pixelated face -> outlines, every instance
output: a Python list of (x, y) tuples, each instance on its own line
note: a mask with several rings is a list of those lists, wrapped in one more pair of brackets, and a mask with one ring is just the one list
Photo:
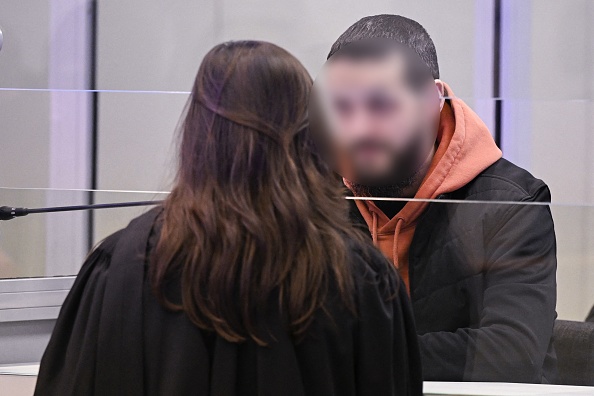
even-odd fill
[(395, 52), (384, 56), (367, 59), (357, 59), (341, 58), (327, 63), (315, 87), (320, 97), (327, 127), (328, 139), (334, 147), (335, 161), (338, 165), (337, 171), (350, 180), (369, 185), (387, 185), (412, 176), (421, 165), (435, 141), (436, 126), (435, 117), (440, 114), (434, 82), (414, 87), (409, 78), (410, 63), (403, 54)]

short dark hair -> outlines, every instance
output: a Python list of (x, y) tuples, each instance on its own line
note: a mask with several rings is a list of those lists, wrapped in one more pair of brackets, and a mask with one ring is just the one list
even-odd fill
[(398, 15), (383, 14), (372, 16), (364, 17), (349, 27), (336, 41), (332, 46), (329, 54), (328, 59), (332, 56), (345, 45), (353, 42), (367, 39), (384, 38), (395, 40), (411, 49), (415, 51), (430, 70), (434, 79), (439, 79), (439, 68), (435, 46), (430, 36), (422, 25), (411, 19)]
[(374, 59), (379, 60), (393, 54), (397, 54), (404, 57), (406, 64), (405, 78), (410, 87), (417, 91), (427, 86), (428, 81), (433, 85), (433, 79), (432, 72), (412, 49), (394, 40), (384, 38), (364, 39), (352, 42), (345, 45), (328, 60), (329, 63), (346, 59), (353, 61)]

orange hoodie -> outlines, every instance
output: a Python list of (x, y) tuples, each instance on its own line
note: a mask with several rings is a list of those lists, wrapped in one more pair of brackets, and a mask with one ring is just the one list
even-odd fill
[[(451, 98), (450, 105), (446, 102), (441, 112), (437, 140), (438, 146), (430, 167), (421, 185), (414, 198), (423, 199), (433, 199), (442, 194), (455, 191), (467, 184), (488, 167), (501, 158), (502, 153), (495, 143), (487, 127), (473, 111), (461, 99)], [(397, 267), (409, 291), (410, 287), (408, 273), (408, 253), (418, 219), (427, 206), (428, 202), (409, 201), (391, 220), (371, 201), (356, 200), (356, 204), (370, 230), (374, 243)], [(446, 96), (454, 97), (453, 91), (445, 84)], [(349, 183), (345, 180), (347, 187)]]

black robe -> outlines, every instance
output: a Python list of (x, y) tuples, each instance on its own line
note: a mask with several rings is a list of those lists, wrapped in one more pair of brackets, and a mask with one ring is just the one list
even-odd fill
[(193, 325), (183, 312), (171, 312), (159, 305), (150, 290), (146, 275), (147, 257), (154, 244), (160, 210), (155, 209), (132, 221), (128, 227), (107, 238), (86, 260), (62, 308), (49, 344), (42, 359), (35, 395), (127, 395), (413, 395), (422, 395), (421, 364), (411, 309), (405, 288), (385, 258), (377, 250), (364, 247), (370, 257), (365, 261), (361, 250), (353, 248), (352, 257), (355, 275), (357, 316), (353, 316), (337, 298), (329, 300), (327, 307), (329, 314), (319, 311), (303, 340), (295, 341), (285, 329), (280, 314), (272, 314), (263, 319), (276, 340), (266, 347), (258, 347), (254, 342), (230, 343), (210, 332), (203, 331)]

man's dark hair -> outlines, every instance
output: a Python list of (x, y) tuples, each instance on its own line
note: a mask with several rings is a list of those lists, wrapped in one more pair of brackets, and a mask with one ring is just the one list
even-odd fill
[(374, 59), (378, 60), (386, 57), (392, 54), (398, 54), (404, 57), (407, 67), (405, 74), (407, 83), (416, 91), (426, 87), (428, 82), (432, 85), (434, 79), (432, 71), (427, 67), (422, 59), (410, 48), (394, 40), (385, 38), (376, 38), (372, 39), (363, 39), (345, 44), (327, 61), (331, 63), (342, 59), (353, 60), (365, 60)]
[(336, 41), (333, 45), (328, 56), (328, 60), (332, 56), (345, 45), (353, 42), (367, 39), (384, 38), (395, 40), (409, 48), (415, 51), (430, 70), (434, 79), (439, 79), (439, 69), (436, 50), (433, 41), (425, 29), (418, 22), (402, 16), (396, 15), (383, 14), (383, 15), (370, 16), (362, 18), (347, 29)]

